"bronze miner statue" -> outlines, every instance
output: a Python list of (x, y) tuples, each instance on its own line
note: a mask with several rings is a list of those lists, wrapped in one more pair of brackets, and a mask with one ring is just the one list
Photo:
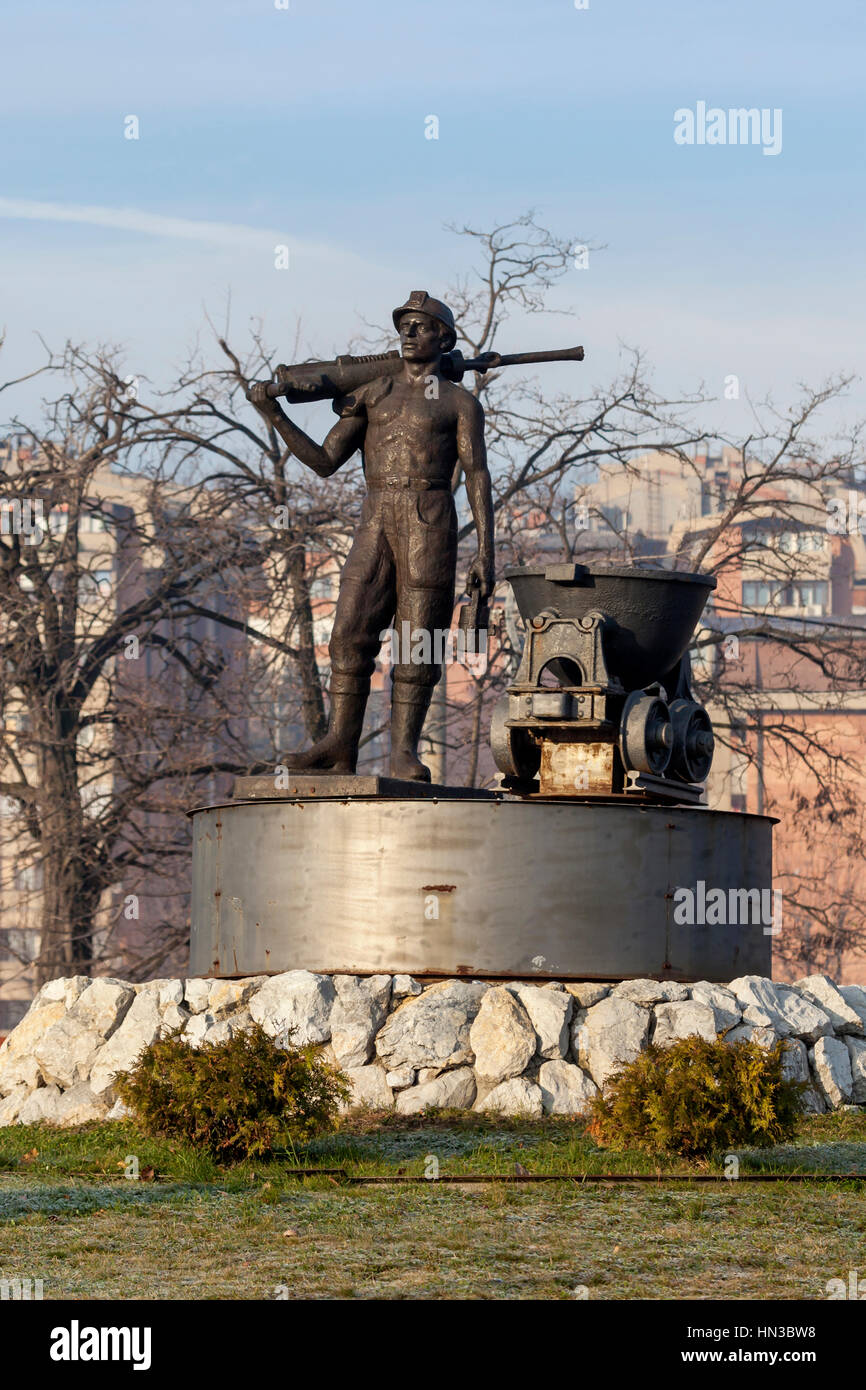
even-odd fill
[[(492, 352), (466, 362), (455, 346), (457, 337), (453, 313), (443, 302), (418, 289), (391, 315), (400, 337), (400, 352), (278, 368), (278, 382), (254, 384), (247, 395), (299, 460), (321, 477), (331, 476), (360, 449), (368, 489), (354, 541), (343, 568), (329, 649), (331, 661), (330, 716), (327, 734), (307, 750), (284, 758), (290, 770), (355, 773), (366, 704), (382, 631), (390, 628), (428, 631), (430, 654), (441, 650), (434, 634), (449, 629), (453, 615), (458, 526), (451, 482), (457, 465), (462, 469), (478, 539), (478, 551), (469, 568), (467, 586), (483, 604), (494, 588), (494, 528), (491, 484), (484, 439), (484, 412), (478, 400), (458, 383), (467, 367), (481, 372), (516, 361), (582, 359), (582, 349), (504, 357)], [(403, 660), (392, 669), (390, 774), (393, 778), (430, 781), (430, 773), (418, 756), (418, 742), (441, 667), (432, 661), (409, 664)], [(275, 397), (281, 395), (295, 403), (332, 397), (339, 420), (320, 446), (286, 416)]]

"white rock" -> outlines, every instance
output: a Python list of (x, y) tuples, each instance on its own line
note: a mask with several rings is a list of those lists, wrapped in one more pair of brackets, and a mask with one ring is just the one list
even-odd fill
[(190, 1017), (183, 1031), (183, 1037), (191, 1047), (197, 1048), (202, 1045), (208, 1032), (217, 1024), (213, 1016), (208, 1013), (196, 1013)]
[(393, 1092), (387, 1081), (384, 1069), (379, 1065), (374, 1063), (357, 1067), (348, 1067), (343, 1069), (344, 1076), (350, 1081), (352, 1088), (352, 1098), (347, 1104), (341, 1107), (343, 1111), (362, 1107), (379, 1110), (392, 1108), (394, 1103)]
[(852, 1074), (852, 1101), (856, 1104), (866, 1104), (866, 1039), (848, 1036), (845, 1040), (848, 1051)]
[(651, 1041), (656, 1045), (663, 1048), (668, 1047), (678, 1040), (697, 1035), (710, 1042), (715, 1042), (717, 1034), (714, 1010), (710, 1006), (695, 1000), (679, 1002), (662, 1003), (655, 1006), (655, 1023)]
[(840, 1039), (832, 1037), (821, 1037), (810, 1051), (810, 1060), (814, 1077), (829, 1107), (834, 1109), (851, 1101), (853, 1090), (853, 1079), (851, 1061), (845, 1042)]
[[(42, 1080), (39, 1065), (34, 1055), (34, 1049), (38, 1041), (56, 1024), (66, 1016), (67, 1007), (64, 999), (35, 1001), (28, 1012), (8, 1036), (0, 1048), (0, 1094), (9, 1094), (23, 1084), (30, 1090), (35, 1090)], [(51, 980), (50, 984), (63, 983)]]
[(602, 1000), (587, 1011), (584, 1019), (577, 1029), (576, 1038), (578, 1045), (577, 1060), (579, 1065), (590, 1073), (596, 1084), (601, 1088), (611, 1075), (636, 1058), (647, 1043), (651, 1016), (649, 1011), (626, 999), (611, 997)]
[(792, 1031), (782, 1012), (781, 1003), (776, 987), (771, 980), (755, 975), (736, 978), (729, 986), (743, 1010), (743, 1022), (758, 1027), (771, 1027), (781, 1036), (787, 1036)]
[(375, 1042), (376, 1052), (390, 1070), (404, 1066), (446, 1068), (469, 1063), (474, 1059), (469, 1042), (469, 1031), (488, 987), (484, 984), (458, 980), (449, 980), (430, 986), (419, 996), (404, 1000), (390, 1016), (377, 1034)]
[(61, 1002), (69, 1009), (77, 1000), (83, 992), (92, 982), (90, 977), (81, 975), (72, 977), (62, 977), (46, 982), (37, 994), (31, 1007), (35, 1009), (52, 1002)]
[(392, 999), (397, 1000), (410, 996), (414, 997), (420, 995), (423, 991), (423, 985), (411, 975), (405, 974), (398, 974), (393, 977), (392, 988)]
[(161, 1015), (163, 1032), (169, 1032), (185, 1028), (191, 1017), (190, 1013), (181, 1005), (171, 1003), (164, 1010)]
[(183, 1004), (184, 996), (184, 981), (180, 979), (171, 979), (162, 981), (158, 993), (158, 1004), (161, 1011), (165, 1011), (174, 1006), (178, 1007)]
[(221, 1021), (228, 1024), (230, 1036), (233, 1037), (239, 1033), (249, 1031), (254, 1025), (254, 1021), (248, 1009), (244, 1009), (234, 1014), (229, 1019)]
[(811, 1086), (802, 1092), (801, 1101), (801, 1106), (804, 1113), (809, 1114), (809, 1113), (820, 1114), (826, 1113), (828, 1106), (823, 1096), (816, 1087)]
[(743, 1010), (743, 1024), (759, 1028), (771, 1028), (785, 1036), (790, 1035), (790, 1028), (780, 1011), (770, 1010), (762, 1006), (748, 1005)]
[(764, 1006), (772, 1011), (778, 1010), (778, 1000), (775, 984), (769, 978), (757, 975), (748, 975), (731, 980), (726, 987), (734, 994), (743, 1009), (748, 1005)]
[(798, 1038), (791, 1037), (784, 1040), (782, 1059), (782, 1074), (785, 1079), (797, 1082), (811, 1082), (806, 1045)]
[(280, 1036), (286, 1029), (290, 1030), (290, 1043), (295, 1046), (329, 1041), (331, 1036), (330, 1016), (336, 994), (332, 978), (304, 970), (295, 970), (269, 978), (254, 995), (250, 1003), (250, 1015), (273, 1037)]
[(660, 983), (664, 993), (665, 1002), (684, 1002), (690, 998), (690, 991), (691, 987), (675, 981), (664, 981)]
[(426, 1067), (417, 1069), (416, 1080), (419, 1085), (425, 1085), (439, 1077), (442, 1073), (443, 1068), (433, 1067)]
[(839, 987), (839, 992), (843, 997), (847, 1005), (857, 1014), (864, 1026), (866, 1032), (866, 988), (859, 985), (843, 985)]
[(575, 1000), (581, 1008), (588, 1009), (609, 995), (611, 991), (611, 986), (592, 982), (565, 982), (565, 989)]
[(674, 982), (661, 982), (646, 978), (624, 980), (616, 985), (612, 991), (613, 997), (626, 999), (641, 1005), (648, 1006), (658, 1002), (678, 1002), (688, 999), (688, 990), (684, 986)]
[(246, 1010), (229, 1018), (217, 1019), (210, 1013), (192, 1015), (187, 1023), (183, 1033), (184, 1040), (196, 1050), (206, 1044), (211, 1045), (227, 1042), (239, 1032), (245, 1030), (251, 1023), (250, 1015)]
[(43, 1122), (53, 1123), (57, 1108), (61, 1095), (60, 1089), (55, 1085), (48, 1085), (32, 1092), (22, 1105), (18, 1112), (17, 1123), (22, 1124), (33, 1124)]
[(223, 1018), (216, 1021), (206, 1032), (202, 1040), (203, 1044), (213, 1045), (229, 1041), (232, 1037), (234, 1032), (231, 1020)]
[(427, 1108), (470, 1108), (476, 1096), (476, 1080), (471, 1068), (463, 1067), (442, 1074), (434, 1080), (399, 1092), (396, 1098), (396, 1111), (405, 1115), (420, 1113)]
[(217, 980), (212, 983), (208, 994), (206, 1011), (218, 1019), (222, 1019), (242, 1009), (261, 988), (269, 977), (263, 975), (240, 980)]
[(543, 1063), (539, 1068), (538, 1081), (541, 1090), (544, 1113), (574, 1115), (583, 1113), (598, 1089), (592, 1079), (576, 1065), (563, 1060), (551, 1060)]
[(89, 1076), (89, 1083), (95, 1096), (100, 1096), (110, 1091), (116, 1074), (130, 1071), (134, 1066), (142, 1050), (148, 1046), (159, 1036), (163, 1022), (159, 1007), (158, 992), (147, 991), (137, 995), (119, 1028), (96, 1054)]
[(700, 981), (691, 986), (691, 997), (693, 1001), (708, 1006), (713, 1010), (716, 1029), (717, 1033), (722, 1033), (740, 1023), (742, 1016), (742, 1010), (733, 992), (725, 987), (705, 981)]
[(586, 1020), (588, 1009), (579, 1007), (575, 999), (570, 1028), (570, 1044), (567, 1059), (578, 1061), (583, 1046), (585, 1052)]
[(146, 981), (133, 983), (132, 986), (136, 994), (153, 994), (158, 1002), (161, 991), (171, 987), (174, 981), (166, 977)]
[(567, 1054), (569, 1045), (569, 1026), (573, 1008), (573, 997), (563, 989), (553, 990), (546, 986), (542, 987), (527, 985), (518, 989), (517, 994), (527, 1013), (535, 1033), (537, 1054), (548, 1059), (564, 1058)]
[(536, 1046), (535, 1031), (524, 1007), (508, 988), (499, 986), (489, 989), (483, 998), (477, 1015), (469, 1030), (469, 1045), (475, 1056), (475, 1072), (488, 1083), (495, 1083), (520, 1074), (535, 1054)]
[(218, 982), (211, 979), (190, 978), (185, 981), (183, 1001), (191, 1014), (199, 1014), (207, 1010), (209, 996), (212, 986)]
[(791, 1034), (813, 1045), (820, 1037), (833, 1034), (833, 1025), (828, 1013), (798, 991), (780, 984), (776, 987), (781, 1012), (789, 1026)]
[(835, 1032), (841, 1034), (862, 1035), (866, 1034), (866, 1025), (855, 1008), (848, 1003), (843, 995), (828, 976), (821, 974), (816, 974), (795, 982), (794, 988), (799, 991), (828, 1014), (832, 1022)]
[(96, 978), (84, 989), (69, 1010), (69, 1017), (81, 1022), (86, 1028), (98, 1032), (105, 1040), (110, 1037), (123, 1020), (135, 997), (134, 988), (126, 982), (111, 978)]
[(390, 975), (379, 975), (368, 977), (342, 975), (334, 977), (336, 998), (331, 1014), (331, 1041), (335, 1056), (340, 1066), (348, 1068), (362, 1067), (372, 1056), (375, 1036), (387, 1015), (390, 1002), (392, 980)]
[(64, 1091), (54, 1106), (52, 1122), (62, 1127), (72, 1127), (107, 1118), (110, 1107), (99, 1097), (94, 1094), (90, 1086), (84, 1081)]
[(136, 996), (132, 987), (114, 979), (96, 979), (84, 990), (72, 1008), (37, 1041), (34, 1048), (34, 1055), (45, 1081), (66, 1088), (89, 1079), (94, 1062), (105, 1041), (111, 1037), (126, 1015)]
[(773, 1028), (744, 1023), (725, 1033), (725, 1042), (732, 1044), (739, 1041), (752, 1041), (767, 1050), (771, 1049), (780, 1038)]
[(541, 1117), (543, 1112), (543, 1102), (541, 1086), (522, 1076), (514, 1076), (498, 1084), (475, 1107), (476, 1111), (491, 1112), (512, 1116), (524, 1116), (535, 1119)]
[(10, 1125), (14, 1123), (24, 1102), (28, 1099), (31, 1093), (31, 1088), (25, 1084), (20, 1084), (4, 1098), (0, 1102), (0, 1127)]
[(416, 1076), (415, 1069), (408, 1067), (404, 1067), (387, 1072), (385, 1078), (387, 1084), (392, 1090), (397, 1091), (405, 1089), (415, 1084)]

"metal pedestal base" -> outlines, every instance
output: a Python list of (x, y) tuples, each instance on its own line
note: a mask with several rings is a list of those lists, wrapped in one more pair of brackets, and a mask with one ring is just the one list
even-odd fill
[(771, 818), (695, 808), (492, 799), (449, 799), (445, 788), (442, 798), (277, 798), (231, 802), (192, 812), (194, 837), (191, 974), (208, 976), (247, 976), (301, 968), (324, 973), (380, 973), (515, 979), (619, 979), (633, 977), (724, 982), (744, 974), (770, 975), (771, 937), (764, 922), (678, 924), (674, 919), (676, 889), (692, 889), (698, 914), (711, 889), (722, 889), (729, 903), (735, 890), (772, 888)]

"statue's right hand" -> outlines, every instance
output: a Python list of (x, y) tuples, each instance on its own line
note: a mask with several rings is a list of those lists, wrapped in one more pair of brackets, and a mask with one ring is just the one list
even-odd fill
[(251, 385), (250, 389), (246, 393), (248, 401), (258, 408), (267, 411), (272, 411), (275, 407), (275, 402), (273, 398), (267, 394), (270, 382), (256, 382)]

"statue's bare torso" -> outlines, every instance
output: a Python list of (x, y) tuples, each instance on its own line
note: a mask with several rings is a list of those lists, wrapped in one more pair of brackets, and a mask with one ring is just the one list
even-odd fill
[(474, 398), (461, 386), (431, 376), (426, 385), (385, 378), (369, 384), (347, 402), (346, 413), (363, 422), (363, 432), (359, 431), (359, 443), (363, 453), (365, 474), (370, 488), (383, 478), (419, 478), (442, 482), (450, 481), (460, 454), (459, 437), (468, 432), (481, 415), (481, 410)]

